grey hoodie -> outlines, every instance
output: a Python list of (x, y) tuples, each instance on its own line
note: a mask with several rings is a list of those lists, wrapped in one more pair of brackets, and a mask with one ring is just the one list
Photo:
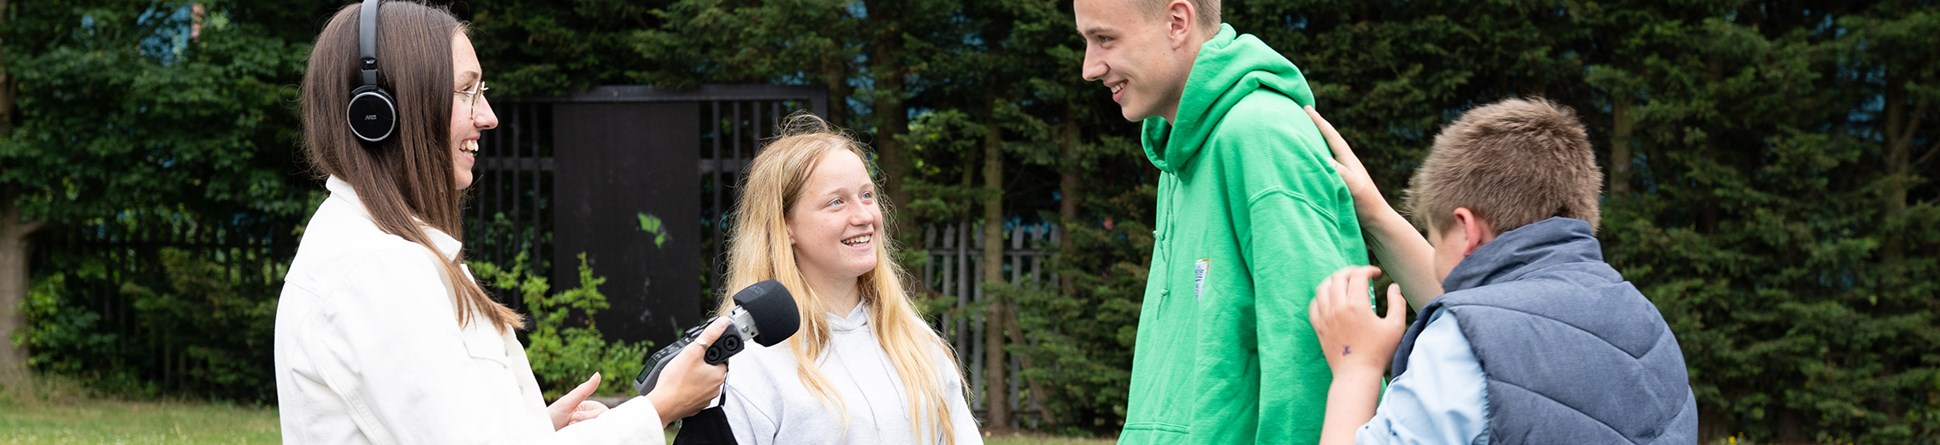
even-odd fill
[[(858, 305), (846, 318), (828, 314), (832, 338), (818, 366), (848, 408), (846, 416), (834, 406), (825, 405), (808, 390), (796, 372), (797, 361), (786, 342), (768, 348), (755, 345), (732, 359), (724, 390), (727, 397), (722, 409), (739, 445), (796, 444), (895, 444), (946, 443), (934, 430), (926, 440), (918, 440), (911, 429), (905, 388), (869, 322), (867, 305)], [(977, 424), (964, 398), (961, 378), (954, 370), (945, 370), (940, 377), (957, 445), (982, 444)], [(931, 354), (940, 363), (953, 363), (940, 347)]]

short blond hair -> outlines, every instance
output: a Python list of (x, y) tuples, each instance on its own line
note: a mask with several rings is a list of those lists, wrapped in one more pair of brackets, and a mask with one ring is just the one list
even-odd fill
[(1425, 160), (1412, 178), (1411, 185), (1404, 198), (1404, 206), (1417, 224), (1429, 230), (1441, 230), (1453, 221), (1448, 218), (1456, 208), (1467, 208), (1499, 234), (1558, 215), (1590, 222), (1593, 232), (1599, 223), (1599, 200), (1603, 177), (1582, 124), (1571, 109), (1540, 98), (1505, 100), (1470, 110), (1440, 132)]
[[(1196, 13), (1195, 26), (1202, 28), (1209, 35), (1216, 33), (1221, 21), (1221, 0), (1187, 0), (1193, 7)], [(1166, 7), (1173, 0), (1132, 0), (1149, 17), (1160, 17), (1164, 15)]]

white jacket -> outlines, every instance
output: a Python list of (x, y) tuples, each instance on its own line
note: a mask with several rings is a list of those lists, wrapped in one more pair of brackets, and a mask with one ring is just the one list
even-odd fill
[(655, 409), (644, 396), (612, 408), (599, 417), (555, 431), (522, 346), (511, 332), (500, 333), (481, 315), (462, 328), (456, 321), (453, 295), (436, 255), (448, 260), (458, 253), (461, 243), (437, 229), (425, 228), (439, 249), (437, 253), (379, 229), (348, 183), (333, 177), (326, 183), (331, 196), (320, 205), (306, 229), (280, 298), (275, 325), (275, 367), (283, 440), (290, 444), (397, 443), (469, 444), (492, 443), (663, 443), (665, 439)]

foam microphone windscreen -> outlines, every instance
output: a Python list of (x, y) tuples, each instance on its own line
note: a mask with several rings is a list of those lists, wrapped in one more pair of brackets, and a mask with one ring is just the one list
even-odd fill
[(775, 280), (766, 280), (750, 286), (734, 294), (732, 299), (751, 316), (758, 333), (752, 340), (764, 346), (773, 346), (789, 338), (800, 328), (800, 315), (795, 302), (786, 288)]

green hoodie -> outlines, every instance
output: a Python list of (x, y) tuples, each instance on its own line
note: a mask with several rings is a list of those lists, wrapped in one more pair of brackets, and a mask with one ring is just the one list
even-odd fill
[(1318, 441), (1332, 377), (1306, 312), (1318, 283), (1342, 267), (1367, 264), (1367, 254), (1349, 192), (1329, 162), (1331, 153), (1319, 131), (1300, 107), (1313, 103), (1312, 92), (1295, 65), (1252, 35), (1239, 35), (1230, 25), (1222, 25), (1216, 36), (1202, 45), (1186, 84), (1174, 125), (1159, 117), (1145, 120), (1142, 140), (1149, 159), (1161, 170), (1154, 251), (1139, 321), (1127, 418), (1119, 444), (1177, 444), (1312, 443)]

